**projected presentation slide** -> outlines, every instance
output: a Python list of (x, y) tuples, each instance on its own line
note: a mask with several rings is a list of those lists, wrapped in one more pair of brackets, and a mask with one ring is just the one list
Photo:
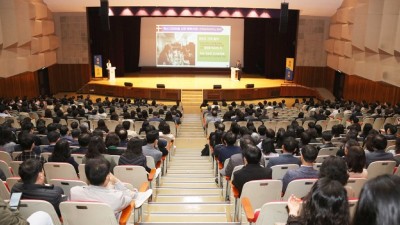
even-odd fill
[(201, 25), (156, 25), (156, 65), (160, 67), (197, 67), (220, 68), (228, 68), (230, 63), (230, 41), (231, 27), (229, 26)]

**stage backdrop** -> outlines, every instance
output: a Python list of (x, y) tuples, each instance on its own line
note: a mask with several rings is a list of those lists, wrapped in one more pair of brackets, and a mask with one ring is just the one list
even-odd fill
[[(244, 46), (242, 56), (243, 70), (247, 73), (256, 73), (264, 76), (267, 78), (275, 78), (284, 79), (286, 58), (295, 58), (296, 52), (296, 45), (299, 14), (299, 10), (289, 10), (289, 17), (288, 21), (287, 32), (283, 33), (279, 33), (279, 9), (267, 9), (271, 18), (237, 18), (234, 20), (243, 20), (244, 26), (244, 36), (240, 45)], [(142, 61), (140, 54), (141, 38), (142, 16), (110, 16), (110, 31), (103, 31), (100, 22), (99, 8), (90, 6), (87, 10), (88, 26), (89, 33), (90, 59), (95, 55), (103, 55), (103, 65), (105, 65), (106, 60), (110, 59), (113, 65), (117, 68), (116, 75), (120, 77), (127, 73), (132, 73), (140, 71), (139, 61)], [(174, 17), (183, 21), (188, 20), (188, 17)], [(241, 59), (241, 56), (231, 56), (231, 60)], [(248, 15), (247, 9), (241, 9), (244, 15)], [(213, 18), (218, 22), (222, 18)], [(190, 17), (190, 19), (196, 19), (196, 17)], [(104, 70), (104, 77), (106, 71)]]

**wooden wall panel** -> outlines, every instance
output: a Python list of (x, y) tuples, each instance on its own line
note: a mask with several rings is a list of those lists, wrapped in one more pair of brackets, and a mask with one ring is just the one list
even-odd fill
[(203, 98), (207, 100), (242, 100), (259, 99), (263, 99), (279, 97), (280, 95), (280, 87), (273, 87), (271, 88), (260, 88), (238, 89), (204, 89), (203, 92)]
[(168, 89), (146, 88), (133, 88), (121, 86), (106, 85), (96, 84), (87, 84), (80, 90), (79, 94), (93, 94), (111, 96), (119, 97), (134, 98), (142, 98), (160, 100), (167, 100), (174, 101), (181, 100), (181, 89)]
[(335, 71), (333, 69), (326, 67), (315, 67), (301, 66), (297, 66), (295, 69), (294, 79), (294, 83), (305, 86), (310, 87), (322, 87), (328, 89), (329, 91), (333, 92), (334, 80)]
[(307, 87), (298, 85), (282, 85), (281, 88), (280, 96), (283, 97), (317, 97), (318, 93), (312, 88)]
[(356, 76), (352, 76), (346, 75), (345, 79), (344, 96), (345, 99), (350, 100), (360, 101), (365, 100), (368, 102), (378, 101), (383, 102), (387, 102), (396, 103), (400, 102), (400, 87), (395, 86), (385, 83), (380, 82), (376, 82)]
[(6, 78), (4, 78), (0, 79), (0, 97), (2, 97), (13, 98), (17, 96), (21, 97), (26, 96), (29, 98), (36, 97), (39, 95), (39, 90), (37, 73), (35, 72), (26, 72), (21, 74)]
[(49, 74), (50, 92), (54, 94), (61, 92), (74, 92), (78, 90), (83, 86), (90, 81), (90, 72), (88, 64), (57, 64), (48, 68)]

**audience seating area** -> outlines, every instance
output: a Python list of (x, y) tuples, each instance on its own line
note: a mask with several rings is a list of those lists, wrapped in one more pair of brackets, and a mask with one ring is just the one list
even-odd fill
[[(199, 121), (203, 127), (210, 151), (208, 158), (216, 177), (216, 187), (220, 188), (221, 197), (227, 204), (227, 222), (236, 222), (260, 224), (272, 224), (285, 223), (288, 217), (286, 207), (289, 196), (293, 194), (301, 198), (308, 194), (317, 179), (304, 179), (294, 180), (289, 183), (285, 193), (282, 193), (282, 180), (287, 171), (299, 168), (298, 164), (289, 164), (272, 166), (272, 179), (250, 181), (245, 184), (240, 197), (237, 189), (232, 183), (235, 172), (241, 169), (243, 165), (236, 166), (231, 176), (221, 176), (221, 171), (227, 167), (230, 159), (220, 163), (215, 155), (212, 136), (218, 129), (217, 124), (223, 124), (225, 133), (237, 124), (243, 128), (238, 136), (247, 134), (256, 136), (259, 145), (266, 135), (259, 133), (259, 127), (264, 126), (274, 134), (276, 153), (284, 152), (282, 145), (277, 144), (286, 132), (293, 132), (298, 142), (304, 141), (300, 135), (317, 126), (320, 130), (317, 135), (312, 137), (313, 141), (305, 144), (319, 149), (313, 168), (319, 170), (326, 159), (340, 154), (345, 149), (349, 134), (359, 126), (356, 135), (356, 141), (367, 151), (366, 136), (362, 136), (364, 127), (368, 124), (371, 128), (388, 136), (395, 135), (394, 139), (389, 140), (385, 150), (393, 153), (394, 161), (374, 161), (367, 168), (368, 178), (350, 178), (345, 187), (348, 191), (350, 213), (353, 215), (363, 185), (369, 180), (383, 174), (400, 174), (398, 167), (400, 157), (395, 134), (388, 133), (387, 125), (399, 126), (400, 116), (394, 112), (387, 114), (376, 112), (368, 112), (368, 106), (360, 111), (354, 103), (311, 103), (307, 101), (301, 103), (297, 102), (291, 107), (269, 105), (265, 102), (257, 105), (243, 104), (235, 108), (220, 105), (214, 108), (201, 105)], [(22, 151), (17, 139), (24, 127), (23, 123), (30, 120), (35, 128), (34, 132), (43, 144), (37, 146), (42, 157), (48, 161), (52, 154), (44, 151), (50, 144), (46, 134), (39, 129), (42, 120), (45, 128), (53, 125), (56, 119), (58, 128), (65, 124), (70, 130), (85, 127), (92, 133), (98, 126), (99, 119), (97, 112), (104, 109), (105, 116), (103, 120), (110, 132), (103, 132), (103, 140), (126, 120), (130, 122), (129, 130), (136, 132), (136, 135), (129, 135), (128, 139), (136, 136), (143, 139), (147, 136), (141, 130), (146, 119), (142, 117), (142, 112), (168, 110), (183, 112), (182, 106), (144, 105), (127, 104), (125, 100), (104, 104), (90, 104), (88, 99), (78, 98), (77, 100), (69, 99), (74, 105), (68, 104), (64, 105), (50, 102), (50, 118), (45, 109), (28, 112), (9, 110), (9, 116), (0, 117), (0, 124), (12, 131), (16, 143), (12, 152), (0, 151), (0, 169), (7, 178), (0, 183), (0, 197), (9, 200), (11, 188), (19, 181), (18, 168), (22, 162), (14, 160)], [(40, 200), (22, 200), (20, 210), (22, 218), (26, 218), (33, 212), (40, 209), (49, 213), (55, 224), (80, 224), (110, 222), (106, 224), (124, 224), (136, 222), (146, 222), (143, 218), (143, 208), (138, 208), (132, 203), (117, 221), (110, 207), (102, 203), (65, 201), (61, 205), (62, 222), (57, 216), (51, 204)], [(147, 156), (147, 165), (151, 170), (150, 174), (141, 166), (129, 165), (118, 165), (120, 156), (103, 153), (104, 157), (111, 163), (113, 174), (131, 189), (135, 188), (142, 192), (153, 189), (153, 197), (157, 196), (157, 190), (162, 180), (168, 173), (168, 169), (176, 151), (175, 138), (180, 138), (180, 122), (167, 121), (174, 139), (169, 136), (161, 136), (167, 143), (166, 148), (169, 154), (164, 156), (157, 164), (151, 156)], [(85, 154), (70, 154), (79, 165), (79, 174), (70, 163), (52, 162), (44, 163), (44, 169), (48, 183), (62, 188), (68, 198), (71, 187), (88, 185), (84, 170)], [(321, 135), (324, 131), (333, 134), (331, 147), (324, 147), (326, 142)], [(262, 155), (262, 166), (267, 166), (271, 156)], [(160, 122), (154, 119), (148, 123), (158, 129)], [(160, 116), (156, 113), (148, 115), (148, 120), (154, 116), (161, 119), (165, 119), (165, 114)], [(139, 117), (132, 116), (131, 111), (141, 113)], [(71, 152), (77, 150), (79, 146), (71, 146)], [(124, 153), (127, 147), (116, 147)], [(339, 125), (342, 129), (339, 133), (335, 133)], [(78, 115), (72, 116), (74, 109), (77, 110)], [(352, 110), (346, 113), (349, 104)], [(341, 110), (334, 115), (330, 114), (337, 110)], [(64, 116), (58, 115), (60, 109)], [(211, 115), (215, 109), (217, 115)], [(80, 114), (78, 109), (86, 112)], [(356, 112), (360, 112), (360, 115), (354, 116)], [(239, 139), (235, 145), (240, 146)], [(298, 150), (295, 155), (300, 158)], [(386, 106), (386, 113), (390, 108)], [(253, 113), (248, 111), (254, 108)]]

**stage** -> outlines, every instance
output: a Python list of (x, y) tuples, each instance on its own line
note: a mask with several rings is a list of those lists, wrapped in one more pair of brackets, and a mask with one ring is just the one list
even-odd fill
[[(247, 100), (266, 99), (284, 97), (307, 96), (317, 96), (314, 89), (286, 82), (282, 79), (267, 79), (258, 75), (243, 74), (241, 81), (232, 81), (229, 75), (213, 74), (215, 75), (205, 74), (141, 74), (143, 73), (116, 78), (114, 82), (104, 78), (97, 79), (93, 79), (79, 90), (77, 93), (132, 98), (140, 98), (171, 101), (181, 101), (185, 100), (191, 102), (196, 101), (193, 96), (194, 92), (202, 99), (211, 100)], [(163, 84), (166, 88), (157, 88), (157, 84)], [(253, 88), (246, 88), (246, 84), (254, 84)], [(221, 85), (221, 89), (214, 89), (214, 85)], [(125, 86), (125, 83), (131, 83), (133, 86)]]
[(225, 75), (217, 74), (212, 75), (208, 74), (204, 75), (194, 74), (131, 74), (124, 77), (117, 77), (114, 82), (107, 79), (93, 79), (88, 84), (93, 84), (113, 86), (124, 86), (125, 81), (131, 83), (133, 88), (156, 88), (156, 84), (164, 84), (166, 89), (196, 90), (203, 89), (213, 89), (213, 85), (221, 85), (223, 89), (245, 89), (247, 84), (254, 84), (254, 88), (261, 88), (280, 87), (284, 83), (284, 79), (269, 79), (256, 75), (243, 74), (241, 81), (232, 81), (230, 78), (230, 74)]

